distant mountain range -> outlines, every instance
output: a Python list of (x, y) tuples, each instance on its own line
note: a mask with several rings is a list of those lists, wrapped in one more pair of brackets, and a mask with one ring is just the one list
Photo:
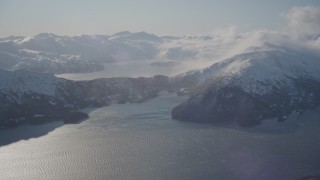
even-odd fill
[[(214, 54), (221, 52), (217, 44), (211, 45), (214, 37), (206, 36), (188, 36), (182, 37), (158, 36), (142, 32), (137, 33), (121, 32), (110, 36), (98, 35), (86, 35), (69, 37), (45, 33), (32, 37), (13, 36), (0, 39), (0, 126), (4, 127), (13, 126), (23, 123), (62, 119), (77, 110), (88, 107), (99, 107), (112, 103), (141, 102), (149, 98), (155, 97), (160, 90), (177, 91), (179, 95), (189, 94), (190, 98), (185, 102), (173, 109), (171, 114), (174, 119), (186, 121), (219, 123), (234, 122), (242, 126), (249, 126), (256, 125), (269, 118), (277, 118), (279, 122), (284, 120), (293, 112), (302, 113), (306, 110), (315, 108), (320, 105), (320, 56), (318, 52), (301, 48), (295, 48), (268, 43), (248, 48), (236, 55), (219, 61), (204, 69), (190, 71), (173, 77), (161, 76), (156, 76), (148, 78), (111, 78), (86, 81), (72, 81), (55, 77), (52, 73), (81, 72), (101, 71), (103, 63), (157, 59), (161, 61), (149, 63), (156, 66), (171, 66), (177, 61), (182, 61), (186, 59), (212, 58), (220, 55)], [(305, 37), (312, 40), (319, 40), (319, 36), (314, 35)]]
[(198, 41), (202, 42), (208, 39), (201, 36), (195, 37), (184, 37), (158, 36), (143, 32), (133, 33), (125, 31), (126, 32), (120, 32), (110, 36), (104, 35), (91, 35), (71, 36), (60, 36), (49, 33), (42, 33), (32, 37), (12, 36), (5, 38), (0, 38), (0, 68), (8, 70), (16, 70), (23, 69), (36, 72), (53, 73), (57, 74), (64, 73), (75, 73), (99, 71), (103, 69), (103, 63), (130, 61), (158, 59), (161, 60), (173, 60), (192, 59), (209, 56), (209, 51), (195, 44), (191, 46), (185, 46), (185, 41)]

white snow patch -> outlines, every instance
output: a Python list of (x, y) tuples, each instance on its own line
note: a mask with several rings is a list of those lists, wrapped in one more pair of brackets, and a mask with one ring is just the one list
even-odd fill
[(56, 87), (58, 83), (62, 80), (52, 75), (48, 74), (35, 73), (26, 71), (10, 71), (0, 70), (0, 91), (3, 92), (15, 92), (20, 94), (23, 93), (33, 92), (52, 96), (55, 95)]

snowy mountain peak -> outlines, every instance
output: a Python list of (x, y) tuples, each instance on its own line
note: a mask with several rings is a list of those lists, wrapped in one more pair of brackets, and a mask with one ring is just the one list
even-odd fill
[(217, 122), (234, 121), (243, 126), (251, 126), (259, 124), (261, 120), (272, 118), (277, 118), (279, 122), (285, 120), (289, 114), (295, 111), (301, 113), (306, 110), (315, 108), (320, 105), (320, 56), (310, 53), (305, 53), (287, 48), (277, 48), (269, 46), (268, 48), (258, 49), (254, 51), (240, 54), (214, 64), (207, 68), (201, 70), (189, 72), (174, 78), (177, 83), (184, 85), (189, 82), (193, 82), (193, 88), (191, 85), (191, 98), (172, 110), (172, 118), (187, 121), (212, 122)]
[(262, 50), (244, 53), (214, 64), (208, 68), (203, 69), (199, 71), (192, 71), (187, 73), (183, 76), (197, 76), (199, 84), (203, 83), (211, 79), (215, 79), (219, 78), (224, 80), (223, 82), (232, 84), (243, 88), (247, 92), (255, 94), (264, 94), (269, 92), (273, 88), (283, 85), (289, 86), (292, 80), (292, 79), (303, 78), (320, 78), (320, 57), (315, 55), (305, 54), (294, 51), (289, 51), (285, 49), (274, 49), (274, 47), (268, 50)]
[(61, 37), (52, 33), (39, 33), (38, 35), (34, 36), (35, 39), (40, 38), (50, 38)]
[(140, 42), (138, 41), (155, 42), (160, 42), (162, 41), (161, 37), (157, 36), (153, 34), (151, 34), (144, 32), (139, 32), (133, 33), (126, 31), (122, 32), (121, 32), (114, 34), (111, 38), (110, 36), (110, 40), (123, 41), (135, 41)]
[(128, 36), (132, 34), (130, 31), (123, 31), (116, 33), (112, 35), (113, 37), (120, 36)]

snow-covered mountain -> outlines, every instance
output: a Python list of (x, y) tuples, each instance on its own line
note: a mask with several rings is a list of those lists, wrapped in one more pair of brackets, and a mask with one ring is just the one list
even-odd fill
[[(100, 65), (80, 55), (76, 54), (65, 54), (61, 53), (49, 52), (49, 50), (42, 51), (35, 48), (34, 49), (24, 46), (23, 42), (30, 42), (24, 39), (20, 38), (16, 40), (8, 41), (3, 40), (0, 43), (0, 68), (10, 70), (16, 70), (23, 69), (36, 72), (54, 73), (75, 72), (86, 72), (102, 70)], [(38, 45), (40, 46), (47, 47), (44, 45)], [(19, 44), (21, 42), (23, 43)]]
[(0, 92), (3, 93), (12, 92), (27, 93), (31, 92), (36, 93), (52, 96), (55, 95), (55, 89), (58, 84), (64, 81), (63, 79), (59, 79), (54, 76), (55, 75), (47, 74), (42, 74), (31, 72), (25, 71), (27, 70), (10, 71), (2, 70), (0, 68)]
[(156, 96), (159, 91), (168, 88), (168, 77), (162, 76), (155, 76), (151, 78), (119, 78), (99, 79), (88, 81), (72, 81), (59, 78), (49, 74), (31, 72), (23, 70), (15, 71), (0, 70), (0, 127), (14, 126), (21, 123), (38, 123), (53, 120), (62, 120), (73, 111), (88, 107), (98, 107), (107, 105), (111, 103), (140, 102), (152, 97)]
[(158, 51), (154, 45), (162, 41), (160, 37), (142, 32), (138, 33), (119, 33), (112, 36), (96, 35), (91, 36), (87, 35), (69, 37), (67, 36), (60, 36), (48, 33), (42, 33), (32, 37), (11, 36), (11, 37), (0, 39), (0, 67), (4, 69), (10, 70), (25, 69), (38, 72), (63, 73), (82, 72), (89, 72), (103, 70), (101, 63), (105, 63), (117, 61), (142, 60), (153, 58)]
[[(14, 71), (8, 71), (0, 69), (0, 126), (12, 126), (18, 123), (28, 122), (32, 122), (35, 118), (46, 115), (48, 121), (49, 120), (54, 117), (60, 117), (64, 114), (70, 110), (67, 106), (67, 102), (61, 96), (60, 98), (57, 96), (58, 92), (58, 87), (62, 85), (67, 81), (56, 77), (52, 75), (39, 73), (29, 72), (24, 70)], [(61, 116), (58, 115), (59, 112)]]
[[(316, 108), (320, 103), (320, 58), (319, 53), (266, 43), (261, 46), (248, 48), (242, 53), (218, 62), (207, 68), (187, 72), (171, 78), (163, 76), (156, 76), (152, 78), (117, 78), (99, 79), (88, 81), (72, 81), (59, 78), (49, 74), (37, 73), (35, 71), (19, 70), (14, 71), (0, 70), (0, 121), (3, 127), (8, 123), (32, 120), (35, 115), (40, 114), (49, 116), (55, 119), (68, 112), (90, 106), (94, 107), (106, 105), (110, 103), (139, 102), (156, 95), (159, 90), (165, 89), (184, 88), (180, 93), (185, 94), (189, 91), (191, 98), (184, 103), (172, 110), (172, 118), (190, 121), (210, 122), (235, 121), (242, 126), (258, 124), (262, 120), (276, 117), (280, 120), (284, 120), (292, 111), (302, 112), (307, 109)], [(104, 56), (106, 46), (111, 54), (124, 47), (129, 47), (143, 52), (151, 46), (159, 48), (167, 43), (166, 52), (175, 47), (174, 42), (187, 41), (185, 39), (210, 41), (209, 37), (183, 37), (179, 38), (169, 37), (159, 37), (145, 33), (138, 33), (123, 32), (110, 36), (85, 36), (67, 37), (48, 34), (41, 34), (34, 38), (12, 37), (0, 40), (0, 53), (4, 58), (0, 58), (1, 69), (13, 69), (25, 63), (30, 63), (30, 67), (34, 67), (34, 62), (43, 61), (36, 58), (45, 56), (54, 59), (57, 55), (65, 57), (77, 57), (81, 59), (91, 53)], [(68, 60), (55, 60), (49, 59), (45, 62), (50, 62), (47, 67), (52, 70), (53, 66), (50, 61), (62, 63), (67, 64)], [(87, 52), (82, 55), (70, 55), (73, 53), (85, 51), (86, 48)], [(127, 56), (119, 52), (120, 61), (124, 60)], [(62, 47), (69, 42), (74, 45)], [(124, 48), (126, 52), (139, 52), (129, 50)], [(3, 60), (9, 57), (13, 58), (9, 61)], [(158, 51), (164, 53), (164, 48)], [(94, 62), (100, 63), (101, 59)], [(187, 49), (185, 45), (182, 50)], [(76, 61), (83, 61), (76, 58)], [(166, 61), (171, 63), (175, 61)], [(76, 63), (70, 63), (76, 66)]]
[(125, 31), (110, 35), (92, 35), (70, 36), (61, 36), (49, 33), (42, 33), (32, 37), (12, 36), (5, 38), (0, 38), (0, 68), (10, 70), (24, 69), (37, 72), (54, 73), (75, 73), (99, 71), (103, 69), (102, 63), (130, 61), (135, 61), (148, 60), (159, 63), (163, 61), (180, 61), (185, 60), (208, 59), (218, 57), (226, 51), (222, 46), (227, 47), (229, 46), (210, 36), (185, 36), (181, 37), (159, 36), (143, 32), (134, 33)]
[[(242, 126), (258, 124), (261, 120), (276, 117), (280, 120), (286, 119), (287, 116), (294, 111), (300, 112), (320, 105), (320, 56), (316, 54), (267, 44), (259, 48), (250, 48), (251, 51), (233, 57), (214, 64), (207, 68), (201, 70), (188, 72), (175, 77), (171, 80), (177, 83), (181, 86), (188, 85), (192, 95), (189, 100), (173, 109), (172, 116), (175, 119), (191, 121), (210, 122), (216, 122), (235, 121)], [(192, 89), (190, 87), (197, 87)]]

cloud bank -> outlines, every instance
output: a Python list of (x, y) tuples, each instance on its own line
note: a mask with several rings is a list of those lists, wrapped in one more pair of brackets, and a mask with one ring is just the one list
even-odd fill
[(284, 15), (288, 21), (288, 26), (293, 32), (301, 34), (319, 34), (320, 32), (320, 9), (315, 7), (307, 6), (303, 7), (296, 7), (292, 8), (289, 12)]
[[(320, 54), (320, 7), (303, 6), (305, 7), (294, 7), (287, 12), (282, 15), (286, 20), (286, 24), (281, 28), (280, 26), (279, 30), (266, 30), (268, 29), (259, 30), (243, 33), (237, 33), (235, 27), (228, 27), (224, 29), (218, 29), (216, 32), (212, 33), (213, 37), (211, 44), (216, 44), (220, 43), (220, 47), (222, 47), (223, 51), (220, 51), (220, 57), (225, 58), (238, 54), (246, 52), (251, 51), (258, 48), (263, 49), (270, 48), (270, 44), (297, 50), (298, 51), (310, 52)], [(213, 47), (215, 46), (211, 45)]]

